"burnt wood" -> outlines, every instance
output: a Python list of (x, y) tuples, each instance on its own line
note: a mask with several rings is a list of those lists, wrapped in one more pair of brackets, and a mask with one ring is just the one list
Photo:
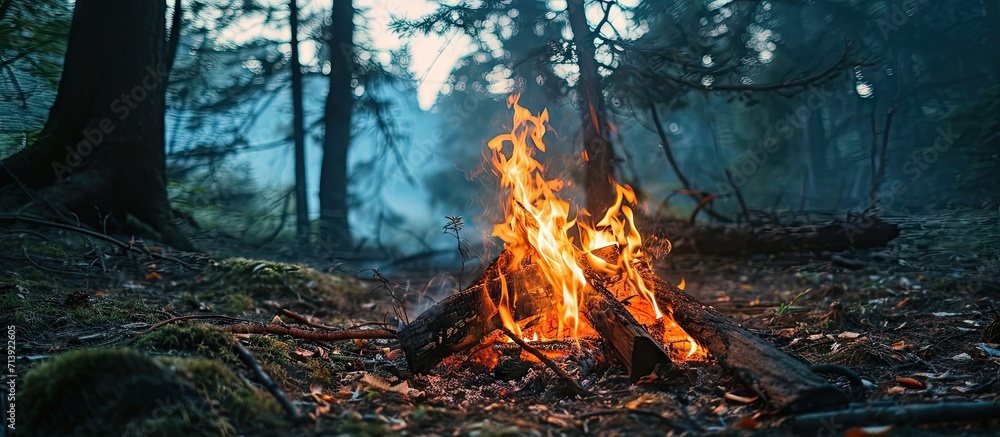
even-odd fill
[[(504, 251), (468, 288), (436, 303), (398, 331), (398, 338), (411, 370), (420, 373), (428, 371), (449, 355), (469, 349), (481, 343), (487, 335), (499, 329), (502, 325), (498, 310), (503, 288), (499, 273), (507, 270), (514, 257), (510, 252)], [(509, 295), (513, 299), (512, 315), (515, 320), (526, 319), (545, 310), (541, 298), (533, 298), (532, 294), (541, 294), (551, 299), (551, 293), (547, 290), (532, 289), (525, 284), (539, 284), (541, 276), (536, 265), (526, 264), (505, 274)]]
[(583, 311), (586, 318), (600, 335), (606, 346), (627, 370), (630, 380), (634, 383), (644, 376), (653, 372), (657, 365), (668, 366), (671, 362), (660, 342), (656, 341), (643, 326), (639, 324), (628, 310), (598, 281), (591, 278), (589, 287), (584, 299)]
[(769, 225), (750, 228), (731, 225), (703, 225), (692, 227), (685, 223), (673, 226), (661, 223), (660, 228), (650, 230), (649, 235), (669, 236), (676, 243), (673, 247), (673, 253), (693, 253), (717, 255), (731, 255), (749, 253), (769, 254), (807, 251), (842, 251), (852, 249), (883, 247), (900, 235), (900, 228), (895, 224), (886, 222), (875, 216), (848, 222), (834, 221), (825, 223), (796, 226), (777, 226)]
[[(498, 272), (511, 270), (504, 276), (512, 303), (512, 319), (522, 321), (547, 312), (558, 295), (545, 283), (536, 264), (526, 263), (515, 269), (508, 268), (514, 257), (506, 250), (466, 289), (435, 304), (406, 326), (399, 330), (398, 337), (411, 369), (415, 372), (427, 372), (450, 354), (467, 350), (481, 343), (488, 335), (503, 326), (498, 310), (503, 289)], [(625, 367), (633, 382), (653, 371), (657, 365), (669, 365), (670, 361), (662, 347), (613, 295), (603, 286), (600, 278), (593, 272), (587, 272), (591, 287), (586, 288), (582, 306), (585, 317), (600, 335), (608, 349)], [(609, 260), (617, 257), (617, 249), (611, 247), (594, 252), (598, 256)]]
[(702, 346), (706, 348), (712, 357), (722, 366), (733, 372), (743, 383), (763, 396), (772, 407), (782, 411), (797, 413), (845, 407), (849, 402), (846, 394), (820, 376), (808, 369), (807, 364), (784, 352), (713, 308), (702, 303), (655, 275), (651, 269), (643, 268), (642, 272), (644, 279), (653, 291), (660, 308), (669, 308), (676, 322)]

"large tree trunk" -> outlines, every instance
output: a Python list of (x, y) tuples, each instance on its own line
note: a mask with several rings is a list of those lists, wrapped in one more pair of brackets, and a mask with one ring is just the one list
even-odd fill
[(298, 46), (299, 10), (296, 0), (289, 0), (291, 43), (291, 59), (290, 64), (292, 88), (295, 177), (296, 229), (297, 241), (300, 246), (304, 246), (308, 241), (309, 228), (305, 160), (305, 140), (302, 77)]
[[(56, 100), (37, 142), (2, 161), (9, 171), (0, 172), (0, 187), (20, 186), (39, 191), (38, 195), (48, 203), (67, 208), (85, 222), (96, 225), (109, 215), (117, 223), (124, 224), (128, 214), (152, 227), (166, 243), (181, 249), (194, 249), (173, 222), (166, 190), (164, 141), (164, 99), (168, 77), (165, 32), (165, 2), (125, 0), (77, 0), (63, 70)], [(24, 199), (7, 196), (4, 200), (5, 207)]]
[(354, 22), (354, 10), (351, 0), (335, 0), (333, 7), (328, 48), (331, 64), (329, 93), (326, 101), (324, 152), (322, 162), (319, 193), (320, 207), (320, 236), (335, 249), (351, 249), (352, 243), (348, 220), (348, 149), (351, 137), (351, 122), (354, 97), (351, 82), (351, 78), (354, 61), (354, 46), (353, 42)]
[(616, 194), (614, 187), (614, 153), (610, 140), (610, 136), (597, 62), (595, 58), (595, 44), (586, 18), (584, 0), (568, 0), (569, 19), (580, 72), (577, 86), (581, 116), (581, 130), (585, 154), (585, 166), (584, 181), (587, 197), (587, 210), (599, 220), (614, 202)]

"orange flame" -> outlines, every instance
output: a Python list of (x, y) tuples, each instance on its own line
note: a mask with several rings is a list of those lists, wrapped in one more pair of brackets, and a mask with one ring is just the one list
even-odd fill
[[(675, 323), (670, 314), (657, 306), (654, 294), (647, 286), (639, 272), (639, 267), (646, 261), (642, 249), (642, 239), (634, 224), (633, 212), (630, 206), (638, 203), (632, 187), (616, 184), (616, 201), (594, 227), (570, 217), (570, 204), (557, 195), (564, 185), (559, 179), (545, 179), (543, 165), (534, 158), (535, 151), (546, 152), (543, 137), (547, 128), (548, 114), (546, 109), (536, 116), (518, 104), (519, 94), (508, 97), (508, 106), (514, 110), (511, 132), (499, 135), (487, 143), (492, 153), (491, 163), (500, 178), (500, 184), (510, 198), (503, 205), (505, 216), (503, 223), (495, 224), (492, 235), (502, 240), (515, 259), (510, 265), (516, 266), (530, 256), (547, 283), (561, 298), (554, 304), (555, 333), (543, 331), (541, 337), (578, 338), (594, 331), (581, 316), (580, 305), (589, 283), (579, 260), (585, 259), (590, 268), (618, 284), (616, 294), (619, 299), (642, 298), (630, 301), (629, 310), (639, 322), (647, 325), (662, 324), (664, 332), (663, 344), (688, 343), (686, 358), (705, 358), (705, 351)], [(523, 338), (525, 333), (512, 317), (506, 279), (501, 276), (502, 294), (499, 311), (505, 327)], [(609, 262), (594, 254), (594, 250), (616, 245), (621, 252), (616, 262)], [(574, 244), (572, 233), (579, 233), (581, 248)]]

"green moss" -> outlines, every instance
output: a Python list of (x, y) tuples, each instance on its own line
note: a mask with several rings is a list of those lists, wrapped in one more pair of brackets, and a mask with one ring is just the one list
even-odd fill
[(232, 313), (242, 314), (255, 308), (255, 304), (252, 298), (244, 294), (230, 294), (225, 297), (222, 306), (224, 311)]
[(121, 324), (141, 322), (153, 323), (159, 320), (162, 316), (154, 312), (143, 301), (121, 299), (103, 296), (91, 296), (90, 305), (83, 307), (76, 307), (69, 309), (68, 314), (76, 322), (90, 325), (103, 324)]
[(235, 360), (231, 351), (234, 339), (231, 334), (211, 325), (198, 323), (192, 324), (175, 324), (164, 326), (139, 338), (134, 344), (135, 348), (145, 351), (171, 352), (225, 360), (231, 362)]
[(222, 296), (244, 295), (253, 299), (282, 297), (295, 298), (306, 296), (321, 298), (341, 298), (350, 294), (367, 293), (370, 289), (354, 278), (336, 276), (321, 273), (304, 265), (238, 258), (231, 258), (222, 261), (208, 271), (206, 284), (210, 284), (216, 294)]
[(291, 355), (292, 347), (288, 344), (270, 337), (264, 336), (255, 336), (247, 339), (247, 346), (259, 363), (263, 369), (267, 371), (274, 380), (280, 384), (287, 383), (289, 379), (287, 367), (291, 361)]
[(201, 391), (205, 398), (217, 402), (222, 411), (236, 427), (242, 428), (253, 422), (262, 422), (272, 426), (283, 424), (280, 418), (282, 410), (273, 397), (263, 391), (250, 386), (221, 361), (203, 358), (161, 357), (160, 361), (170, 367), (177, 368), (180, 375)]
[(329, 363), (323, 360), (316, 358), (310, 358), (305, 362), (303, 366), (308, 372), (310, 382), (314, 382), (322, 384), (325, 386), (331, 386), (333, 382), (333, 372)]
[(190, 307), (197, 308), (199, 303), (198, 299), (192, 292), (186, 291), (178, 294), (176, 298), (178, 302), (182, 304)]
[(357, 420), (342, 420), (336, 427), (337, 434), (340, 435), (359, 436), (358, 437), (396, 435), (400, 434), (397, 432), (393, 432), (382, 423)]
[(18, 425), (39, 435), (234, 435), (235, 431), (229, 422), (218, 414), (204, 399), (196, 388), (150, 358), (137, 352), (128, 350), (77, 350), (61, 355), (26, 374), (23, 392), (19, 395)]

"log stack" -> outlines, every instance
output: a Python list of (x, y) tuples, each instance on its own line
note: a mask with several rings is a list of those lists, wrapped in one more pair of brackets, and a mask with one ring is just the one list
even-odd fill
[[(797, 413), (842, 407), (848, 403), (845, 394), (809, 369), (806, 364), (782, 351), (712, 308), (703, 304), (654, 274), (648, 266), (641, 266), (643, 281), (654, 293), (658, 306), (670, 312), (677, 323), (704, 348), (717, 363), (730, 371), (750, 389), (759, 394), (769, 407), (782, 411)], [(435, 304), (397, 333), (411, 370), (420, 373), (428, 372), (449, 355), (468, 350), (482, 343), (489, 335), (503, 326), (499, 308), (506, 303), (514, 321), (523, 322), (545, 313), (561, 298), (542, 280), (538, 267), (527, 258), (516, 266), (510, 265), (516, 257), (505, 251), (466, 289)], [(626, 370), (633, 383), (659, 366), (671, 366), (671, 360), (663, 341), (650, 333), (658, 327), (641, 325), (607, 287), (609, 279), (589, 270), (581, 312), (601, 338), (614, 357)], [(616, 249), (601, 253), (604, 258), (617, 256)], [(503, 303), (505, 287), (508, 301)]]

